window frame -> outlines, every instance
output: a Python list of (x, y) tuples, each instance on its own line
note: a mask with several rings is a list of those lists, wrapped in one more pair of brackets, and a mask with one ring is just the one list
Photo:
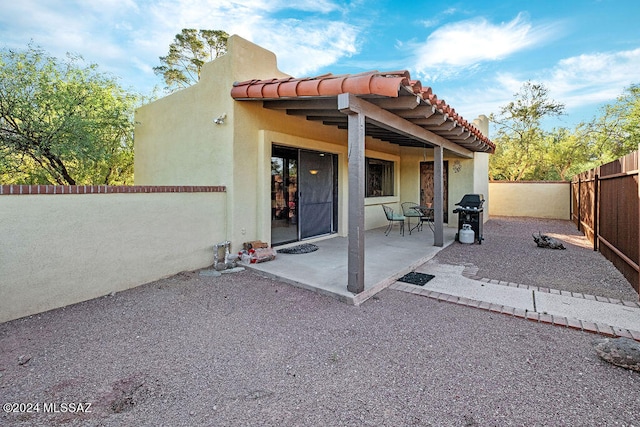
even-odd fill
[[(370, 157), (365, 157), (365, 197), (369, 198), (390, 197), (394, 197), (396, 192), (395, 185), (395, 163), (394, 161)], [(380, 178), (380, 184), (379, 188), (380, 194), (375, 194), (375, 191), (370, 184), (372, 177), (371, 179), (370, 165), (377, 165), (388, 170), (382, 170)]]

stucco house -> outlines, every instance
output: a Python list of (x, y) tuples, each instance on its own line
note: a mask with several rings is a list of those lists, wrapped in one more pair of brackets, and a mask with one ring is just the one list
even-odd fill
[(243, 241), (260, 240), (276, 245), (327, 235), (349, 236), (349, 291), (362, 292), (364, 231), (386, 225), (382, 203), (400, 211), (400, 202), (433, 203), (435, 218), (434, 245), (442, 245), (443, 226), (456, 227), (454, 203), (468, 193), (488, 194), (488, 157), (495, 147), (488, 137), (488, 120), (483, 116), (470, 122), (458, 115), (453, 108), (418, 81), (413, 81), (407, 71), (380, 72), (375, 71), (354, 75), (325, 75), (307, 78), (294, 78), (279, 71), (275, 54), (237, 36), (229, 38), (227, 54), (204, 65), (199, 83), (139, 108), (136, 114), (135, 145), (135, 185), (223, 185), (227, 187), (226, 216), (219, 221), (228, 239), (237, 250)]

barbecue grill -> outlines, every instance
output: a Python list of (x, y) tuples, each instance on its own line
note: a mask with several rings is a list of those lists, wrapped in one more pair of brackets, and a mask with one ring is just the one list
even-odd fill
[(458, 232), (454, 240), (459, 241), (459, 234), (462, 229), (464, 224), (469, 224), (474, 232), (474, 242), (482, 243), (483, 237), (482, 231), (483, 227), (483, 210), (484, 196), (481, 194), (465, 194), (461, 201), (454, 205), (459, 206), (452, 212), (458, 214)]

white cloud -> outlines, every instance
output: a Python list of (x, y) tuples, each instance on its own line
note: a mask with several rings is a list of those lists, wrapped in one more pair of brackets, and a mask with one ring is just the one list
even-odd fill
[(358, 30), (354, 27), (342, 22), (329, 22), (317, 20), (273, 22), (268, 26), (269, 30), (258, 30), (254, 35), (255, 41), (262, 46), (274, 52), (278, 59), (278, 68), (284, 72), (299, 77), (315, 73), (318, 69), (338, 62), (340, 58), (347, 57), (356, 53), (357, 49), (356, 43)]
[[(24, 48), (31, 39), (52, 55), (62, 57), (67, 52), (82, 54), (87, 61), (100, 64), (100, 69), (125, 77), (126, 85), (139, 86), (139, 91), (161, 82), (153, 73), (152, 67), (158, 65), (160, 56), (165, 55), (176, 34), (184, 28), (223, 29), (230, 34), (237, 34), (277, 53), (280, 70), (293, 75), (313, 74), (321, 67), (331, 65), (343, 57), (353, 55), (357, 49), (358, 27), (343, 22), (351, 6), (332, 0), (103, 0), (98, 2), (79, 0), (22, 0), (7, 3), (0, 14), (0, 47)], [(304, 21), (285, 18), (296, 14), (301, 11), (307, 16)]]
[[(313, 12), (326, 13), (341, 10), (334, 2), (323, 0), (292, 1), (244, 0), (237, 1), (203, 0), (181, 0), (153, 7), (152, 13), (158, 25), (153, 26), (157, 32), (153, 39), (166, 41), (159, 44), (161, 50), (156, 52), (156, 56), (165, 54), (169, 44), (177, 32), (183, 28), (210, 28), (223, 29), (231, 34), (237, 34), (274, 52), (278, 59), (278, 66), (284, 72), (297, 76), (313, 73), (321, 67), (333, 64), (341, 58), (356, 53), (356, 42), (359, 32), (356, 27), (340, 21), (333, 21), (322, 15), (316, 15), (303, 21), (291, 19), (273, 19), (272, 14), (280, 10), (293, 9)], [(163, 33), (159, 28), (166, 28)], [(191, 7), (185, 7), (188, 2)], [(138, 44), (144, 42), (138, 39)]]
[(565, 105), (567, 115), (557, 119), (557, 126), (571, 126), (581, 121), (585, 121), (599, 114), (598, 109), (602, 104), (613, 102), (629, 85), (640, 82), (637, 71), (640, 67), (640, 48), (617, 52), (584, 54), (559, 60), (551, 69), (540, 70), (532, 75), (523, 76), (505, 72), (496, 74), (492, 79), (482, 83), (478, 82), (471, 86), (458, 86), (447, 101), (461, 114), (467, 119), (473, 118), (480, 114), (498, 113), (500, 108), (513, 100), (515, 94), (519, 92), (524, 82), (528, 80), (545, 85), (549, 91), (549, 98)]
[(286, 8), (304, 11), (326, 13), (343, 9), (343, 7), (333, 1), (327, 0), (298, 0), (296, 1), (280, 0), (278, 1), (266, 2), (273, 5), (276, 9), (286, 9)]
[(554, 94), (570, 107), (579, 106), (587, 104), (597, 104), (614, 99), (622, 93), (624, 88), (634, 83), (640, 83), (640, 78), (638, 71), (640, 67), (640, 48), (632, 50), (616, 52), (584, 54), (559, 61), (550, 74), (550, 78), (542, 80)]
[(506, 23), (494, 24), (483, 18), (477, 18), (458, 22), (446, 25), (431, 33), (423, 45), (413, 47), (416, 51), (415, 69), (420, 76), (427, 80), (436, 80), (450, 76), (456, 75), (462, 70), (476, 69), (482, 62), (500, 60), (514, 53), (539, 44), (551, 37), (555, 33), (554, 27), (549, 25), (535, 27), (525, 19), (525, 15), (519, 13), (514, 19)]

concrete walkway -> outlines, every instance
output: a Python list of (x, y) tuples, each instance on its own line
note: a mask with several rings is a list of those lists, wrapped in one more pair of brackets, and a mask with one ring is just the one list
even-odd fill
[(395, 282), (390, 288), (444, 301), (497, 312), (537, 322), (545, 323), (612, 336), (623, 336), (640, 341), (640, 306), (639, 302), (615, 300), (597, 296), (581, 294), (573, 294), (569, 292), (486, 279), (476, 276), (477, 268), (440, 264), (431, 260), (418, 267), (415, 271), (436, 276), (422, 287), (401, 282)]
[[(383, 228), (367, 231), (365, 235), (365, 291), (357, 296), (347, 290), (347, 238), (337, 237), (312, 242), (320, 248), (314, 253), (296, 255), (278, 254), (276, 260), (249, 266), (253, 270), (297, 286), (337, 298), (350, 304), (359, 305), (386, 287), (444, 301), (488, 310), (537, 322), (545, 323), (612, 336), (623, 336), (640, 341), (640, 304), (636, 301), (623, 301), (588, 295), (486, 279), (477, 276), (477, 268), (439, 264), (431, 259), (443, 248), (433, 246), (433, 233), (428, 229), (403, 236), (395, 229), (389, 236), (384, 236)], [(411, 271), (431, 274), (436, 276), (423, 287), (396, 281)], [(456, 229), (445, 227), (445, 247), (453, 243)]]

